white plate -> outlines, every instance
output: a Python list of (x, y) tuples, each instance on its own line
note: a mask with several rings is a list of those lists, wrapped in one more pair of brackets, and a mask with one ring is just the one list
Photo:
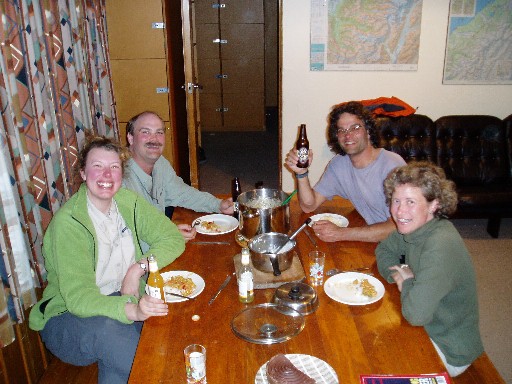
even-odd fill
[(311, 221), (310, 226), (312, 226), (316, 221), (323, 220), (327, 220), (332, 222), (336, 225), (340, 227), (348, 227), (349, 223), (348, 219), (341, 215), (329, 213), (322, 213), (311, 216)]
[(231, 232), (239, 226), (238, 220), (232, 216), (221, 214), (210, 214), (198, 218), (193, 221), (192, 224), (193, 225), (198, 222), (214, 222), (218, 226), (218, 230), (209, 230), (204, 227), (199, 223), (195, 227), (198, 233), (202, 234), (211, 235), (219, 235)]
[[(365, 305), (377, 302), (383, 297), (385, 290), (384, 286), (379, 280), (372, 276), (367, 274), (355, 272), (339, 273), (331, 277), (324, 283), (324, 291), (331, 299), (345, 304), (354, 305)], [(352, 284), (356, 279), (358, 280), (367, 279), (375, 288), (378, 294), (374, 297), (370, 297), (363, 295), (358, 291), (356, 285)]]
[[(197, 296), (202, 292), (205, 287), (205, 283), (202, 277), (192, 272), (184, 271), (171, 271), (169, 272), (164, 272), (161, 274), (164, 280), (164, 282), (169, 280), (171, 277), (180, 275), (186, 278), (191, 278), (194, 283), (195, 283), (196, 287), (192, 293), (187, 297), (193, 298)], [(178, 302), (187, 301), (187, 299), (165, 294), (165, 301), (168, 303), (173, 303)], [(166, 289), (164, 285), (164, 293), (166, 293)]]
[[(326, 362), (314, 356), (303, 354), (286, 354), (285, 356), (292, 362), (294, 366), (315, 380), (319, 384), (338, 384), (339, 382), (337, 375), (333, 368)], [(268, 384), (266, 373), (266, 368), (268, 361), (261, 366), (257, 372), (255, 379), (255, 384)]]

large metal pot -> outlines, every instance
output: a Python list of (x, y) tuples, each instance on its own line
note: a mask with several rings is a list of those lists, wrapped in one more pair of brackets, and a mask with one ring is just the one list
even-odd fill
[[(251, 260), (254, 267), (259, 271), (272, 273), (276, 276), (280, 275), (282, 271), (289, 269), (292, 264), (294, 253), (294, 248), (296, 244), (295, 240), (290, 240), (286, 234), (271, 232), (269, 233), (259, 234), (251, 239), (248, 244), (251, 256)], [(277, 253), (272, 253), (278, 246), (285, 243), (287, 241), (289, 242)]]
[[(271, 232), (286, 233), (290, 230), (289, 203), (281, 205), (289, 195), (282, 191), (275, 189), (260, 188), (242, 193), (238, 196), (235, 208), (239, 213), (239, 226), (241, 235), (248, 241), (257, 235)], [(273, 207), (267, 207), (255, 203), (259, 201), (267, 201), (273, 199), (280, 204)]]

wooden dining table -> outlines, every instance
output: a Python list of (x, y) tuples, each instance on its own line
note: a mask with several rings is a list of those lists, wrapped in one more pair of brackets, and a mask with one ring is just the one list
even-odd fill
[[(296, 236), (296, 252), (305, 268), (308, 253), (316, 248), (326, 253), (325, 269), (337, 268), (347, 270), (368, 266), (371, 273), (384, 284), (385, 292), (381, 300), (369, 305), (347, 305), (334, 300), (327, 296), (322, 286), (315, 287), (319, 303), (316, 312), (305, 316), (305, 325), (302, 331), (287, 341), (268, 345), (249, 342), (235, 335), (231, 327), (231, 321), (240, 312), (249, 306), (271, 302), (275, 289), (256, 289), (254, 303), (243, 304), (239, 301), (236, 277), (232, 278), (210, 306), (209, 301), (226, 278), (235, 271), (233, 257), (241, 252), (241, 246), (236, 242), (236, 230), (229, 233), (215, 236), (198, 233), (195, 239), (187, 243), (185, 253), (161, 271), (188, 271), (196, 273), (205, 280), (205, 288), (195, 299), (169, 304), (169, 314), (164, 317), (154, 317), (145, 321), (130, 377), (129, 383), (187, 383), (183, 349), (190, 344), (202, 344), (206, 349), (206, 376), (209, 384), (241, 383), (254, 383), (259, 368), (276, 354), (306, 354), (323, 360), (335, 370), (340, 383), (359, 383), (361, 374), (414, 374), (444, 372), (444, 367), (423, 327), (411, 326), (401, 314), (400, 295), (396, 285), (388, 283), (378, 274), (374, 252), (376, 244), (364, 242), (322, 242), (311, 231), (316, 246), (303, 231)], [(452, 383), (505, 383), (485, 353), (460, 376), (452, 379)], [(313, 213), (330, 213), (342, 215), (348, 219), (350, 227), (363, 225), (364, 221), (354, 208), (344, 200), (336, 198), (325, 203)], [(290, 229), (295, 231), (312, 213), (302, 213), (296, 195), (290, 202)], [(175, 223), (190, 223), (202, 214), (177, 207), (172, 218)], [(201, 243), (214, 241), (219, 243)]]

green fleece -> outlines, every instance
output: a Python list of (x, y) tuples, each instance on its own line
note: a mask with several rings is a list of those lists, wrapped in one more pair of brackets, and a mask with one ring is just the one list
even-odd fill
[[(86, 186), (82, 185), (77, 193), (59, 209), (47, 228), (43, 241), (43, 251), (47, 273), (47, 284), (42, 298), (31, 310), (29, 320), (30, 328), (37, 331), (42, 330), (49, 319), (67, 311), (79, 317), (106, 316), (124, 323), (133, 323), (126, 317), (125, 306), (127, 302), (137, 303), (136, 296), (108, 296), (101, 294), (96, 284), (96, 268), (98, 256), (98, 243), (94, 226), (88, 214), (86, 191)], [(114, 197), (121, 215), (132, 233), (136, 253), (135, 257), (136, 261), (144, 257), (138, 244), (141, 239), (152, 246), (148, 252), (156, 256), (160, 268), (165, 267), (181, 255), (185, 248), (184, 239), (174, 223), (150, 204), (141, 196), (122, 187)], [(43, 315), (40, 309), (41, 303), (47, 302)], [(141, 278), (140, 292), (143, 292), (145, 283)]]
[(442, 219), (434, 219), (409, 234), (403, 235), (395, 231), (377, 246), (376, 255), (379, 272), (389, 283), (393, 281), (389, 267), (399, 264), (400, 255), (405, 255), (405, 263), (409, 265), (415, 276), (403, 282), (401, 296), (402, 314), (410, 324), (424, 327), (430, 337), (439, 347), (445, 356), (448, 363), (454, 366), (463, 366), (471, 363), (484, 351), (479, 330), (479, 317), (475, 274), (470, 256), (460, 235), (450, 221)]

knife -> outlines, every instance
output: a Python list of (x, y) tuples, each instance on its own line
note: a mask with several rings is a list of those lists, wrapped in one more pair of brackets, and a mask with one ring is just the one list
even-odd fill
[(211, 305), (213, 302), (224, 288), (226, 287), (229, 282), (231, 278), (231, 275), (228, 275), (224, 281), (216, 292), (209, 301), (207, 305)]
[(196, 298), (189, 297), (182, 295), (170, 292), (166, 292), (167, 295), (175, 296), (176, 297), (183, 298), (189, 300), (193, 300)]
[(315, 247), (317, 247), (317, 245), (316, 241), (310, 233), (308, 227), (307, 229), (306, 227), (304, 232), (305, 232), (307, 236)]
[(223, 241), (191, 241), (190, 244), (194, 244), (203, 245), (210, 244), (225, 245), (229, 245), (230, 243), (231, 242)]

